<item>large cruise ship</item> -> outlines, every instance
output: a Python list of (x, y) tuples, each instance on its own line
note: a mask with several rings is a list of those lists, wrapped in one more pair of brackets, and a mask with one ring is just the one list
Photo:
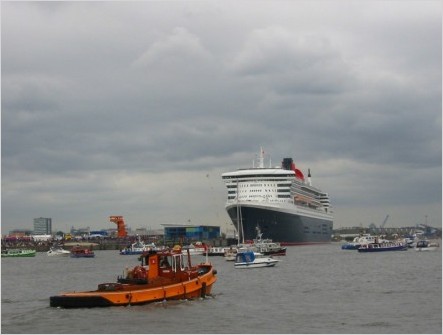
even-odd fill
[(307, 178), (295, 165), (292, 158), (284, 158), (280, 167), (264, 167), (264, 152), (262, 148), (259, 153), (257, 167), (248, 168), (222, 174), (222, 178), (227, 188), (228, 197), (225, 207), (239, 235), (240, 242), (256, 238), (258, 230), (262, 233), (263, 237), (287, 245), (326, 243), (331, 241), (333, 225), (333, 218), (328, 194), (313, 186), (311, 182), (311, 175), (309, 170)]

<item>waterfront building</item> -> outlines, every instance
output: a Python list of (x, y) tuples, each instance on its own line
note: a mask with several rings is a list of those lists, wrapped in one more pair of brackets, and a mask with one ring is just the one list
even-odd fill
[(34, 218), (33, 222), (34, 226), (34, 235), (51, 235), (52, 233), (52, 219), (50, 218), (45, 218), (42, 217), (38, 218)]
[(74, 228), (74, 226), (72, 226), (70, 232), (72, 236), (88, 236), (90, 233), (90, 227), (88, 226), (89, 227)]
[(220, 226), (209, 226), (179, 225), (175, 225), (163, 224), (164, 228), (164, 236), (165, 240), (170, 241), (199, 241), (220, 238)]
[(14, 236), (19, 237), (28, 236), (32, 235), (32, 230), (30, 229), (14, 229), (10, 231), (9, 232), (9, 236)]

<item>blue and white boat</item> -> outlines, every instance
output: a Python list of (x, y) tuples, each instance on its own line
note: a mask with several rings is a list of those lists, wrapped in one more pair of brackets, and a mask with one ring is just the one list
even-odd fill
[(373, 243), (365, 244), (361, 246), (358, 248), (358, 252), (375, 252), (394, 251), (404, 251), (408, 249), (407, 245), (405, 243), (399, 242), (376, 242), (378, 243)]
[(154, 245), (147, 245), (141, 240), (139, 236), (137, 236), (137, 239), (135, 243), (133, 243), (124, 249), (120, 251), (120, 255), (140, 255), (149, 250), (152, 248), (156, 248), (155, 247)]
[[(359, 249), (362, 245), (366, 245), (371, 243), (375, 243), (377, 238), (379, 238), (377, 236), (373, 236), (369, 234), (361, 234), (361, 235), (354, 238), (352, 242), (348, 242), (342, 245), (341, 248), (343, 250), (355, 250)], [(384, 240), (379, 240), (379, 242), (388, 242), (390, 241)]]
[(276, 265), (279, 261), (270, 257), (264, 256), (259, 254), (252, 251), (239, 251), (236, 256), (234, 267), (240, 269), (251, 268), (272, 267)]

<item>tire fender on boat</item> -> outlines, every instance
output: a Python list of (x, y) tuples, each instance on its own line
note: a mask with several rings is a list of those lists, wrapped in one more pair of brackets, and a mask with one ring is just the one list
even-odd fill
[(182, 281), (183, 293), (183, 299), (186, 299), (186, 287), (184, 283)]
[(206, 283), (204, 282), (202, 283), (201, 292), (201, 298), (205, 298), (206, 294)]
[(129, 292), (126, 296), (126, 297), (128, 300), (128, 306), (131, 304), (132, 296), (131, 292), (130, 294)]

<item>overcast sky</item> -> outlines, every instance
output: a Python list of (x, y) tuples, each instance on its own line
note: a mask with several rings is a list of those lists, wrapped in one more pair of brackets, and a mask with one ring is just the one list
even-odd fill
[(229, 218), (224, 209), (227, 193), (221, 178), (223, 172), (249, 167), (262, 145), (265, 151), (267, 164), (280, 165), (282, 157), (292, 157), (305, 174), (310, 167), (314, 185), (329, 193), (335, 214), (334, 227), (379, 225), (390, 214), (386, 227), (412, 226), (425, 221), (436, 228), (442, 225), (442, 1), (227, 1), (56, 2), (1, 2), (1, 125), (2, 155), (1, 229), (3, 234), (14, 228), (33, 229), (33, 217), (53, 218), (53, 229), (67, 231), (72, 227), (115, 228), (108, 218), (112, 215), (123, 215), (130, 228), (160, 228), (163, 223), (218, 225), (226, 228)]

